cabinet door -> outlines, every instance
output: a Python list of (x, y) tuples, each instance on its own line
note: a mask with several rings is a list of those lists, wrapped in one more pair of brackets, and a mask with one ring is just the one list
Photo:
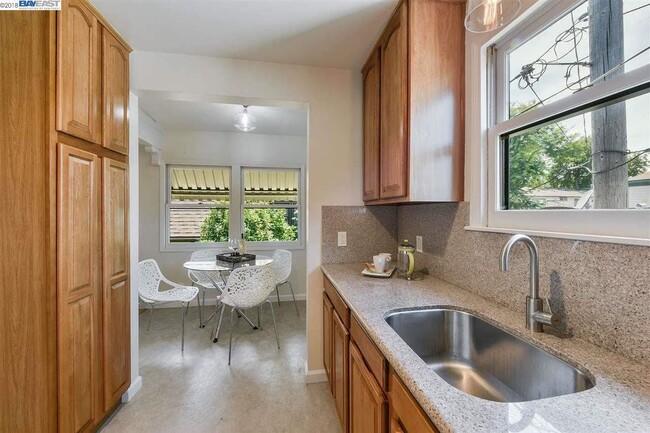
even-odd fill
[(103, 146), (110, 149), (123, 154), (128, 154), (128, 115), (129, 93), (129, 72), (128, 51), (108, 30), (103, 29), (102, 35), (103, 41), (103, 101), (104, 113)]
[(101, 143), (101, 116), (100, 112), (101, 96), (101, 54), (100, 25), (97, 19), (83, 2), (79, 0), (62, 1), (62, 9), (57, 15), (57, 87), (56, 118), (57, 130), (94, 143)]
[(434, 426), (415, 399), (395, 373), (391, 371), (389, 375), (389, 401), (390, 431), (402, 433), (439, 433), (438, 429)]
[(119, 400), (130, 384), (130, 313), (128, 217), (129, 219), (128, 165), (116, 161), (105, 157), (103, 163), (103, 278), (103, 343), (104, 411), (110, 410)]
[(332, 360), (332, 345), (333, 341), (332, 337), (333, 329), (333, 306), (327, 295), (323, 291), (323, 358), (324, 366), (330, 385), (330, 390), (333, 394)]
[(100, 338), (101, 298), (100, 175), (100, 160), (96, 155), (60, 144), (58, 155), (58, 170), (57, 267), (58, 271), (57, 310), (58, 321), (59, 425), (59, 433), (73, 433), (91, 431), (101, 416), (101, 385)]
[(391, 419), (390, 421), (390, 425), (389, 432), (392, 433), (405, 433), (404, 429), (403, 429), (399, 423), (399, 421), (395, 419)]
[(333, 342), (332, 346), (333, 350), (332, 374), (333, 380), (333, 392), (337, 411), (342, 427), (344, 433), (348, 431), (348, 383), (349, 333), (338, 314), (334, 310), (333, 315)]
[(381, 188), (380, 195), (381, 199), (405, 197), (408, 192), (408, 150), (407, 82), (408, 60), (407, 3), (403, 2), (385, 29), (381, 44), (380, 105), (380, 180)]
[(387, 410), (386, 400), (381, 388), (365, 364), (363, 357), (354, 343), (350, 343), (349, 384), (349, 417), (350, 433), (384, 433), (385, 429)]
[(363, 150), (364, 154), (363, 201), (369, 201), (380, 199), (380, 174), (379, 170), (380, 158), (380, 73), (379, 50), (375, 50), (363, 69), (363, 90), (364, 94), (363, 107), (363, 120), (364, 146)]

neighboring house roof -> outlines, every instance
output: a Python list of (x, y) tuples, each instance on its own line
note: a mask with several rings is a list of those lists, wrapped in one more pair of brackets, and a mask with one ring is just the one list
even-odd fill
[(646, 171), (646, 172), (640, 174), (629, 179), (630, 181), (641, 180), (650, 179), (650, 171)]
[(541, 190), (537, 190), (529, 193), (530, 196), (537, 197), (570, 197), (579, 198), (583, 196), (586, 191), (581, 191), (558, 189), (543, 189)]
[(199, 209), (180, 209), (176, 208), (171, 210), (169, 227), (171, 239), (198, 239), (200, 236), (200, 232), (201, 224), (209, 214), (210, 210), (209, 208)]
[(630, 187), (637, 186), (643, 186), (650, 185), (650, 171), (646, 171), (646, 172), (640, 174), (629, 179), (629, 185)]

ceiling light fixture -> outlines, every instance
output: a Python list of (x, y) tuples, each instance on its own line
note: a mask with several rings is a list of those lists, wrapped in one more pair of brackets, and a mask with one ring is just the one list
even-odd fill
[(521, 0), (468, 0), (467, 5), (467, 11), (464, 23), (468, 31), (475, 33), (483, 33), (492, 31), (502, 27), (511, 21), (517, 14), (521, 8)]
[(234, 118), (234, 126), (238, 129), (244, 132), (248, 132), (252, 131), (257, 128), (255, 127), (256, 118), (247, 112), (248, 105), (243, 105), (243, 112), (238, 114)]

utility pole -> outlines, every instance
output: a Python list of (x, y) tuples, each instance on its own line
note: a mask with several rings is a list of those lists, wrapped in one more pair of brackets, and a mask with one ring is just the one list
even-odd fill
[[(592, 152), (595, 153), (592, 160), (594, 201), (594, 208), (599, 209), (624, 209), (628, 207), (628, 177), (627, 154), (626, 113), (624, 101), (595, 111), (591, 113), (592, 133)], [(590, 75), (592, 82), (603, 74), (624, 61), (623, 4), (623, 0), (589, 0), (589, 26), (591, 69)], [(609, 79), (623, 73), (623, 68), (619, 68), (605, 79)], [(618, 168), (612, 168), (624, 164)]]

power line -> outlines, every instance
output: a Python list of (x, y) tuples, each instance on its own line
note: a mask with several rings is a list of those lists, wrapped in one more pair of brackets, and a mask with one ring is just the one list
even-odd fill
[[(570, 173), (577, 170), (584, 169), (592, 175), (599, 175), (616, 169), (626, 165), (646, 154), (650, 154), (650, 148), (637, 151), (601, 151), (595, 152), (590, 155), (588, 160), (581, 164), (575, 166), (569, 167), (562, 172), (553, 176), (551, 179), (526, 189), (530, 191), (534, 191), (555, 181), (561, 180)], [(604, 170), (598, 171), (594, 171), (588, 168), (587, 166), (595, 156), (602, 153), (622, 153), (628, 155), (636, 155), (622, 163)]]

